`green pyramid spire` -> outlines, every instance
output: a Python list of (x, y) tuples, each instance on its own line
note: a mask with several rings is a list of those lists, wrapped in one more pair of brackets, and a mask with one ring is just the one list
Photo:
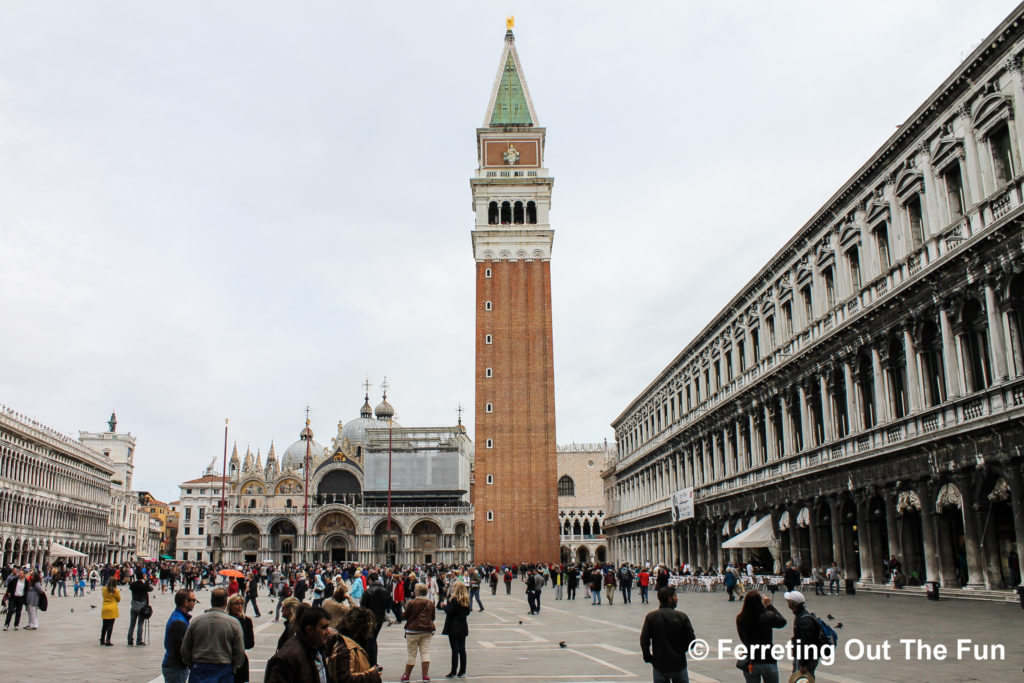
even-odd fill
[(489, 125), (494, 126), (517, 125), (533, 126), (533, 124), (520, 76), (510, 50), (505, 61), (502, 75), (496, 96)]

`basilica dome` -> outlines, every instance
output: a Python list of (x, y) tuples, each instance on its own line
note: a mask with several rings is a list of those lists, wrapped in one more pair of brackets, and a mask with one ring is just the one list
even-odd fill
[[(281, 469), (301, 469), (305, 463), (306, 453), (306, 436), (297, 441), (287, 448), (281, 459)], [(310, 457), (311, 463), (326, 452), (326, 448), (311, 438), (310, 439)]]
[[(374, 413), (369, 403), (367, 395), (360, 411), (360, 417), (343, 424), (341, 435), (343, 439), (347, 439), (352, 447), (365, 446), (366, 442), (366, 433), (368, 429), (376, 429), (387, 428), (389, 424), (388, 417), (394, 416), (394, 410), (386, 400), (377, 406), (378, 418), (374, 418)], [(400, 426), (397, 422), (391, 421), (390, 425), (396, 427)], [(390, 415), (386, 412), (390, 408)], [(382, 417), (382, 412), (387, 417)], [(387, 407), (382, 411), (383, 406)]]

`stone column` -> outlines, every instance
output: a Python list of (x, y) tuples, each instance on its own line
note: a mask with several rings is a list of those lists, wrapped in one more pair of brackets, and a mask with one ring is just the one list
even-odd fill
[(1001, 322), (1002, 315), (999, 310), (994, 287), (987, 283), (985, 287), (985, 294), (986, 310), (989, 334), (988, 334), (991, 351), (993, 375), (997, 381), (1004, 381), (1009, 377), (1003, 329)]
[(841, 510), (841, 505), (839, 501), (835, 499), (828, 500), (830, 512), (830, 517), (833, 547), (832, 550), (832, 560), (839, 564), (844, 572), (848, 571), (848, 567), (842, 566), (844, 562), (842, 535), (842, 528), (839, 517)]
[(905, 327), (902, 332), (903, 338), (907, 380), (908, 413), (912, 414), (918, 412), (922, 405), (922, 395), (918, 372), (917, 355), (912, 336), (909, 329)]
[(810, 415), (806, 393), (804, 386), (802, 384), (797, 387), (798, 394), (799, 410), (801, 417), (801, 436), (804, 449), (809, 449), (813, 447), (814, 443), (812, 436), (812, 422)]
[(985, 193), (980, 174), (978, 146), (973, 131), (973, 124), (969, 115), (965, 109), (960, 109), (961, 119), (964, 129), (965, 157), (964, 161), (967, 171), (967, 186), (965, 190), (965, 196), (969, 208), (984, 199)]
[(750, 469), (754, 467), (759, 458), (759, 444), (754, 413), (756, 405), (747, 416), (748, 421), (747, 468)]
[[(960, 383), (960, 375), (956, 343), (946, 309), (940, 306), (939, 311), (940, 328), (942, 339), (942, 352), (947, 392), (947, 398), (953, 398), (961, 396)], [(968, 134), (968, 138), (972, 137)]]
[(858, 408), (857, 395), (859, 393), (853, 381), (853, 374), (849, 362), (844, 362), (842, 366), (844, 375), (846, 401), (848, 418), (850, 429), (850, 433), (856, 433), (863, 430), (862, 416)]
[[(1021, 464), (1012, 464), (1007, 469), (1007, 482), (1009, 486), (1011, 495), (1011, 504), (1016, 540), (1018, 558), (1024, 558), (1024, 482), (1022, 478)], [(1023, 579), (1021, 585), (1024, 585)]]
[(825, 375), (820, 375), (818, 379), (819, 383), (820, 397), (822, 409), (823, 423), (823, 432), (825, 444), (835, 439), (835, 428), (831, 397)]
[(875, 582), (874, 571), (875, 562), (868, 519), (870, 512), (869, 505), (870, 501), (868, 496), (865, 494), (858, 497), (856, 501), (857, 536), (859, 551), (860, 577), (859, 583), (870, 584)]
[(900, 542), (896, 505), (898, 492), (894, 490), (887, 490), (883, 492), (882, 496), (885, 507), (886, 521), (886, 527), (888, 539), (888, 547), (889, 557), (897, 557), (903, 564), (905, 559)]
[(780, 456), (780, 458), (795, 452), (792, 437), (792, 427), (788, 403), (784, 396), (780, 396), (779, 398), (782, 415), (783, 447), (783, 452)]
[(768, 405), (764, 405), (763, 409), (765, 428), (765, 434), (767, 439), (766, 448), (766, 462), (770, 462), (777, 459), (776, 447), (777, 443), (774, 431), (774, 424), (772, 419), (771, 412)]
[(810, 557), (809, 559), (811, 567), (821, 567), (821, 562), (817, 523), (814, 513), (814, 506), (812, 502), (807, 504), (808, 514), (808, 532)]
[(974, 508), (975, 503), (973, 489), (970, 480), (966, 477), (958, 477), (956, 481), (961, 494), (965, 533), (965, 540), (968, 568), (968, 588), (982, 588), (984, 584), (983, 566), (980, 548), (981, 537)]
[(880, 355), (877, 347), (873, 345), (871, 349), (872, 372), (874, 380), (873, 385), (873, 395), (872, 399), (874, 403), (877, 424), (888, 422), (891, 418), (892, 413), (889, 409), (885, 394), (886, 379), (885, 374), (882, 370)]

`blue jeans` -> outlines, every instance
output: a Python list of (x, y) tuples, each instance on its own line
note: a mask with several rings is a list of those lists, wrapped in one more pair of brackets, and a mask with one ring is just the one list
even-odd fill
[(484, 611), (484, 608), (480, 599), (480, 588), (470, 588), (470, 605), (471, 609), (474, 598), (480, 608), (480, 611)]
[(642, 603), (649, 603), (648, 596), (649, 586), (640, 586), (641, 598)]
[(133, 643), (133, 632), (137, 631), (134, 642), (141, 644), (143, 643), (143, 628), (146, 620), (141, 617), (140, 613), (134, 610), (130, 610), (130, 624), (127, 639), (129, 644)]
[(592, 604), (595, 605), (601, 605), (601, 590), (591, 590)]
[(168, 665), (162, 666), (162, 671), (165, 683), (186, 683), (189, 675), (189, 671), (188, 667), (180, 667)]
[(674, 672), (661, 672), (657, 669), (653, 669), (653, 683), (689, 683), (688, 672), (686, 667)]
[(234, 679), (233, 666), (229, 664), (193, 663), (190, 669), (190, 676), (189, 681), (192, 683), (233, 683)]
[(754, 664), (751, 672), (745, 671), (743, 672), (745, 683), (779, 683), (779, 675), (777, 662), (764, 662)]

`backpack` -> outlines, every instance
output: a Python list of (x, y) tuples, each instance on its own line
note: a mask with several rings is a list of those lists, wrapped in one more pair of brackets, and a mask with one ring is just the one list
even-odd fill
[(839, 638), (837, 632), (823, 620), (814, 613), (808, 613), (808, 616), (814, 620), (819, 625), (818, 635), (816, 645), (820, 648), (826, 645), (834, 647), (838, 646)]
[(39, 593), (38, 603), (38, 607), (39, 611), (46, 612), (48, 608), (48, 600), (47, 595), (44, 590), (43, 592)]

